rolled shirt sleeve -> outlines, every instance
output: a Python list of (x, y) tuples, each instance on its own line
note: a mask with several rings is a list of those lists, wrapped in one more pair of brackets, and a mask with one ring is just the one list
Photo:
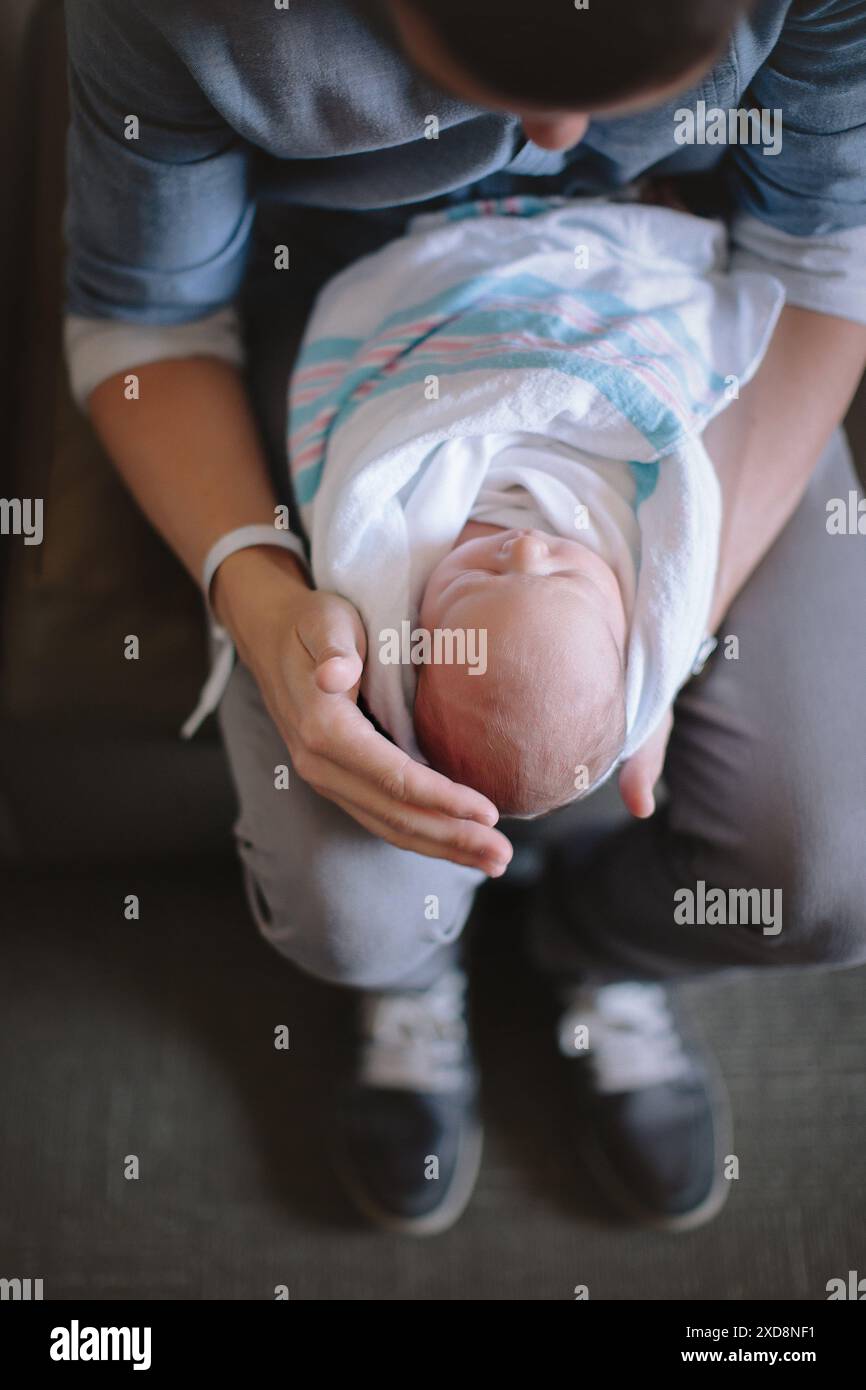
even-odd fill
[(72, 394), (79, 407), (84, 408), (91, 393), (101, 382), (112, 376), (160, 360), (206, 356), (215, 357), (239, 367), (243, 365), (244, 353), (238, 313), (230, 306), (213, 314), (186, 324), (164, 325), (149, 325), (90, 318), (70, 314), (66, 316), (64, 328), (65, 352)]
[(754, 217), (739, 214), (732, 223), (731, 269), (770, 271), (785, 287), (786, 303), (866, 324), (866, 226), (847, 228), (821, 235), (794, 236)]
[[(234, 361), (240, 341), (225, 311), (236, 296), (245, 270), (255, 206), (249, 189), (248, 148), (211, 105), (174, 50), (134, 0), (66, 0), (71, 115), (67, 151), (68, 187), (65, 227), (67, 246), (67, 347), (75, 392), (79, 399), (105, 376), (141, 361), (180, 355), (185, 340)], [(135, 355), (135, 326), (142, 355)], [(202, 324), (197, 336), (189, 331), (196, 322)]]
[(760, 143), (742, 144), (732, 147), (731, 174), (736, 213), (731, 224), (733, 266), (770, 270), (784, 283), (789, 303), (866, 323), (866, 9), (861, 0), (793, 0), (776, 46), (752, 79), (747, 102), (782, 124), (779, 153), (765, 153)]

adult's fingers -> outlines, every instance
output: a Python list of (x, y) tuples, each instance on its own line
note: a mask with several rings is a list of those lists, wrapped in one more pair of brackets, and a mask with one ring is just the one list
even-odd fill
[(398, 802), (365, 780), (334, 765), (329, 759), (305, 756), (297, 770), (321, 795), (346, 803), (357, 820), (360, 813), (376, 820), (378, 833), (393, 843), (412, 837), (438, 846), (441, 857), (463, 856), (490, 872), (504, 868), (511, 858), (512, 850), (510, 843), (500, 831), (471, 819), (454, 817), (414, 805)]
[(349, 806), (366, 815), (374, 816), (383, 829), (382, 833), (394, 842), (394, 836), (418, 838), (438, 847), (441, 857), (460, 856), (461, 863), (465, 857), (484, 868), (485, 872), (503, 871), (512, 857), (512, 846), (500, 831), (480, 825), (476, 821), (454, 818), (413, 806), (397, 805), (386, 797), (370, 798), (367, 785), (349, 783), (338, 791)]
[(498, 811), (489, 799), (472, 789), (456, 783), (429, 767), (416, 762), (406, 753), (380, 734), (351, 700), (335, 696), (322, 698), (311, 718), (313, 734), (305, 740), (303, 728), (300, 733), (312, 753), (332, 763), (337, 768), (398, 805), (415, 807), (438, 812), (458, 820), (472, 820), (491, 828), (498, 819)]
[(427, 857), (442, 859), (479, 870), (491, 877), (500, 877), (505, 871), (510, 854), (510, 845), (508, 858), (491, 860), (452, 846), (444, 845), (441, 841), (408, 831), (397, 831), (377, 817), (338, 795), (333, 795), (328, 798), (370, 833), (401, 849), (417, 853)]
[(655, 807), (654, 789), (663, 771), (667, 747), (673, 722), (672, 715), (669, 711), (652, 735), (623, 766), (619, 778), (619, 788), (624, 804), (631, 814), (638, 818), (647, 818), (653, 814)]
[(650, 817), (655, 809), (653, 790), (655, 779), (650, 776), (644, 768), (630, 759), (623, 767), (619, 776), (619, 789), (624, 805), (631, 815), (641, 819)]

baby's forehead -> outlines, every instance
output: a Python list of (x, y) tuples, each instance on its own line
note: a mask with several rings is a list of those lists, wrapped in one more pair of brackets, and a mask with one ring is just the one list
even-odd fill
[(466, 602), (454, 602), (439, 619), (446, 625), (431, 632), (431, 651), (464, 649), (479, 658), (473, 671), (471, 662), (430, 663), (429, 673), (442, 691), (447, 687), (449, 696), (486, 701), (498, 685), (507, 684), (510, 690), (525, 685), (538, 691), (537, 672), (544, 672), (545, 686), (558, 691), (586, 689), (589, 685), (615, 685), (621, 666), (605, 615), (580, 586), (554, 592), (556, 585), (523, 586), (518, 596), (508, 594), (504, 585), (481, 586)]

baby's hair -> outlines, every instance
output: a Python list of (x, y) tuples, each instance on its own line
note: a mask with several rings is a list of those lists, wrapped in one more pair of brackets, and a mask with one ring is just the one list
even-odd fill
[[(483, 677), (471, 677), (466, 670), (433, 666), (421, 668), (416, 694), (414, 720), (419, 745), (433, 767), (456, 782), (467, 785), (489, 797), (503, 816), (528, 819), (544, 815), (586, 795), (614, 764), (624, 745), (626, 732), (623, 672), (618, 654), (604, 653), (600, 661), (608, 668), (599, 680), (597, 669), (574, 681), (567, 670), (550, 670), (547, 685), (536, 667), (512, 651), (504, 668), (499, 664), (499, 673), (523, 686), (527, 699), (515, 698), (513, 683), (507, 700), (502, 682), (492, 668)], [(533, 708), (531, 721), (515, 719), (514, 708)]]

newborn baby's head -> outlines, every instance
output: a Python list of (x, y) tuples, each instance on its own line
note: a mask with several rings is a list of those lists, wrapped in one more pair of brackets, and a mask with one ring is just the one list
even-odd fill
[(444, 630), (486, 633), (486, 666), (430, 663), (420, 668), (414, 712), (416, 736), (433, 768), (489, 797), (503, 815), (536, 816), (566, 804), (605, 773), (619, 755), (625, 740), (624, 660), (626, 621), (619, 585), (611, 567), (585, 544), (534, 530), (523, 532), (469, 522), (453, 550), (433, 569), (420, 606), (420, 624), (432, 633)]

